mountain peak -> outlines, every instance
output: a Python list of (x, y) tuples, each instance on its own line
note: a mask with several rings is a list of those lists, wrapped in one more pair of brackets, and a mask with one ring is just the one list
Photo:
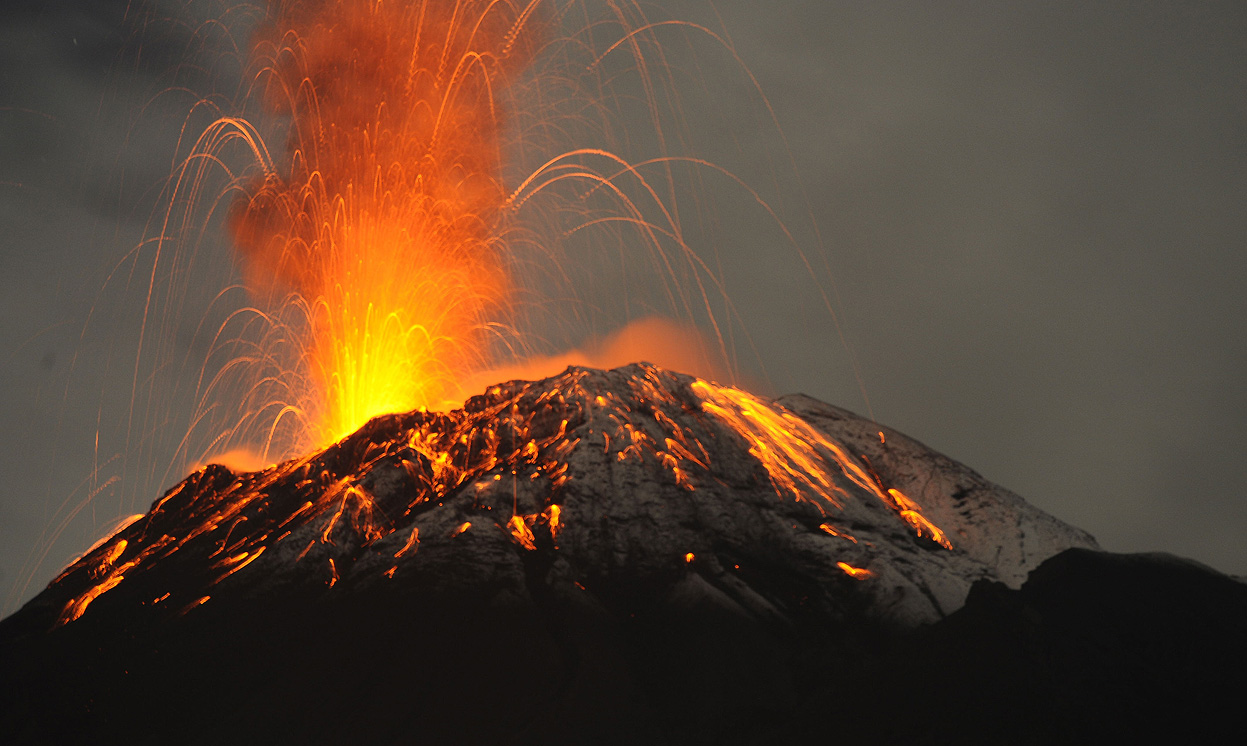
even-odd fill
[[(835, 618), (852, 612), (907, 627), (936, 620), (960, 607), (972, 583), (983, 578), (1017, 586), (1038, 563), (1065, 547), (1095, 547), (1093, 539), (899, 433), (803, 395), (771, 400), (643, 363), (607, 371), (573, 367), (545, 381), (499, 383), (450, 413), (413, 412), (380, 417), (323, 451), (247, 474), (209, 465), (164, 494), (151, 509), (73, 564), (31, 604), (48, 622), (63, 625), (97, 613), (179, 616), (222, 595), (248, 597), (294, 588), (336, 595), (405, 581), (445, 588), (492, 583), (524, 597), (536, 582), (564, 592), (611, 593), (618, 582), (650, 588), (697, 588), (744, 614), (783, 620), (812, 609)], [(783, 583), (772, 583), (775, 567), (785, 568)]]
[(98, 544), (0, 627), (0, 683), (6, 691), (0, 738), (7, 743), (199, 743), (244, 742), (745, 744), (824, 741), (829, 727), (841, 736), (904, 743), (1120, 740), (1121, 735), (1211, 733), (1233, 724), (1233, 699), (1242, 691), (1247, 588), (1217, 573), (1169, 558), (1112, 556), (1095, 550), (1094, 540), (903, 434), (803, 395), (772, 399), (640, 363), (609, 371), (575, 368), (541, 381), (499, 383), (451, 413), (411, 412), (380, 417), (325, 450), (247, 474), (210, 464), (157, 499), (150, 510)]

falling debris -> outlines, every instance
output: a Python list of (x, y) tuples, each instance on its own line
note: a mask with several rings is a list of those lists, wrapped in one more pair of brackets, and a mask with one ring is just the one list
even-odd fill
[[(861, 578), (886, 565), (894, 569), (885, 582), (875, 578), (880, 601), (896, 593), (915, 620), (938, 618), (959, 604), (973, 579), (987, 576), (1018, 583), (1043, 553), (1022, 551), (1018, 525), (1033, 526), (1050, 550), (1087, 543), (1085, 535), (1058, 523), (1008, 496), (971, 518), (929, 489), (923, 493), (935, 502), (921, 507), (907, 492), (916, 488), (912, 476), (891, 484), (888, 459), (905, 460), (905, 475), (925, 461), (897, 440), (882, 454), (875, 430), (841, 418), (838, 436), (825, 427), (816, 405), (794, 399), (789, 406), (733, 388), (636, 364), (608, 372), (573, 368), (553, 379), (497, 385), (450, 413), (413, 412), (379, 419), (324, 451), (247, 474), (209, 465), (156, 501), (148, 514), (128, 524), (66, 570), (48, 591), (60, 598), (58, 624), (71, 624), (91, 614), (102, 596), (156, 612), (168, 606), (150, 602), (172, 592), (181, 602), (303, 575), (303, 566), (324, 568), (319, 578), (332, 589), (418, 575), (419, 557), (481, 524), (500, 526), (454, 546), (463, 563), (503, 539), (513, 550), (582, 563), (606, 546), (625, 547), (618, 561), (642, 561), (647, 554), (697, 560), (687, 546), (721, 545), (783, 525), (785, 537), (818, 536), (816, 543), (802, 542), (827, 578), (844, 573)], [(704, 524), (686, 512), (692, 503), (725, 518)], [(196, 578), (187, 589), (166, 585), (173, 575)], [(966, 470), (945, 479), (981, 479)], [(965, 537), (957, 546), (947, 539), (950, 532)], [(990, 532), (973, 522), (994, 520)], [(974, 493), (991, 500), (990, 488)], [(413, 562), (413, 572), (396, 571)]]

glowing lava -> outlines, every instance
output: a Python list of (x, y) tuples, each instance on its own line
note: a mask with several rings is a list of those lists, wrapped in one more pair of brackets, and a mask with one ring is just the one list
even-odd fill
[[(583, 470), (588, 457), (597, 476), (619, 469), (635, 469), (659, 481), (669, 501), (723, 481), (710, 454), (747, 454), (758, 460), (778, 499), (812, 503), (826, 520), (817, 528), (834, 538), (831, 557), (859, 558), (863, 549), (834, 522), (850, 500), (880, 500), (888, 510), (883, 514), (916, 530), (917, 540), (952, 549), (944, 533), (923, 517), (918, 506), (894, 488), (886, 488), (868, 466), (785, 407), (734, 388), (638, 365), (607, 372), (571, 368), (560, 377), (533, 383), (513, 382), (492, 387), (457, 410), (441, 413), (415, 411), (380, 419), (325, 450), (257, 472), (237, 474), (215, 465), (197, 472), (157, 501), (147, 515), (126, 524), (54, 581), (73, 593), (60, 614), (61, 625), (79, 619), (95, 601), (124, 582), (137, 584), (153, 605), (175, 593), (174, 608), (192, 608), (208, 599), (213, 588), (252, 566), (251, 577), (292, 570), (295, 565), (315, 566), (331, 588), (348, 577), (359, 562), (375, 562), (375, 574), (392, 579), (399, 564), (417, 561), (423, 516), (443, 505), (465, 500), (472, 507), (426, 537), (466, 541), (479, 534), (502, 533), (517, 552), (559, 552), (567, 521), (564, 503), (574, 461)], [(203, 585), (177, 589), (166, 587), (164, 574), (146, 572), (157, 564), (182, 559), (194, 565)], [(540, 498), (520, 511), (514, 495), (519, 483), (532, 484)], [(839, 570), (860, 581), (874, 577), (874, 572), (840, 560)], [(695, 567), (698, 554), (683, 548), (671, 560)], [(490, 504), (488, 496), (500, 482), (506, 498)]]
[(454, 379), (482, 361), (490, 327), (506, 314), (509, 281), (502, 248), (505, 230), (500, 133), (505, 124), (498, 96), (527, 61), (536, 4), (468, 0), (440, 3), (324, 1), (283, 3), (268, 30), (259, 36), (253, 53), (264, 71), (257, 83), (272, 108), (291, 117), (288, 155), (283, 165), (270, 164), (264, 179), (234, 211), (235, 236), (247, 259), (247, 285), (267, 312), (298, 304), (306, 316), (297, 363), (306, 370), (306, 390), (292, 392), (296, 407), (315, 443), (323, 445), (345, 436), (376, 415), (439, 405), (456, 390)]
[[(262, 317), (290, 333), (259, 342), (257, 360), (278, 369), (276, 386), (289, 396), (275, 420), (298, 419), (309, 455), (242, 475), (212, 465), (200, 470), (61, 576), (74, 593), (59, 618), (62, 624), (79, 619), (96, 600), (121, 584), (140, 585), (152, 605), (178, 594), (155, 579), (131, 580), (157, 562), (185, 556), (207, 558), (206, 583), (168, 605), (186, 611), (211, 599), (204, 591), (243, 572), (260, 573), (277, 563), (314, 565), (328, 587), (349, 584), (354, 563), (377, 546), (386, 550), (377, 574), (389, 578), (418, 551), (421, 514), (461, 494), (487, 495), (497, 481), (512, 480), (510, 515), (481, 514), (425, 533), (426, 542), (450, 537), (468, 546), (497, 530), (522, 552), (555, 551), (570, 519), (560, 506), (573, 452), (591, 447), (608, 470), (640, 468), (683, 496), (716, 478), (711, 455), (727, 440), (760, 462), (754, 483), (771, 485), (779, 497), (813, 504), (837, 551), (861, 551), (833, 519), (851, 498), (878, 500), (921, 537), (951, 549), (946, 535), (922, 515), (920, 507), (825, 434), (777, 404), (705, 379), (677, 379), (650, 366), (636, 365), (617, 389), (584, 387), (591, 371), (570, 369), (549, 389), (516, 383), (492, 387), (457, 410), (431, 414), (457, 398), (468, 375), (488, 366), (492, 334), (505, 327), (515, 302), (509, 241), (519, 231), (512, 214), (536, 194), (560, 185), (614, 198), (623, 212), (604, 218), (586, 206), (576, 229), (619, 220), (650, 236), (652, 248), (662, 232), (687, 251), (676, 217), (637, 167), (599, 148), (582, 148), (549, 159), (510, 192), (504, 187), (505, 93), (536, 53), (539, 2), (282, 1), (254, 45), (255, 88), (289, 123), (287, 156), (279, 163), (270, 157), (256, 128), (236, 120), (217, 122), (241, 131), (264, 172), (234, 207), (231, 226), (245, 260), (246, 285)], [(658, 205), (671, 230), (650, 220), (619, 184), (626, 179)], [(540, 500), (520, 510), (514, 483), (525, 478), (549, 487)], [(380, 494), (368, 481), (376, 469), (403, 489)], [(671, 556), (696, 569), (704, 561), (683, 547)], [(659, 249), (664, 280), (679, 284), (679, 274)], [(839, 569), (860, 580), (872, 572), (841, 561)], [(706, 266), (690, 252), (683, 257), (697, 273)], [(696, 284), (709, 312), (709, 292), (698, 274)], [(605, 173), (583, 165), (597, 159)]]

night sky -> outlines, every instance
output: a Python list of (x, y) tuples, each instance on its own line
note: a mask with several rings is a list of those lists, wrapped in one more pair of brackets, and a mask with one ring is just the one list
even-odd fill
[[(728, 167), (775, 204), (818, 271), (816, 285), (782, 236), (736, 187), (709, 181), (695, 199), (718, 219), (706, 237), (751, 345), (739, 342), (742, 379), (768, 394), (802, 392), (875, 418), (962, 462), (1054, 515), (1089, 531), (1110, 551), (1166, 551), (1198, 559), (1228, 573), (1247, 574), (1247, 504), (1240, 485), (1247, 430), (1247, 59), (1247, 6), (1233, 2), (980, 3), (686, 0), (647, 4), (651, 17), (693, 20), (727, 37), (768, 98), (793, 157), (790, 163), (751, 83), (723, 49), (684, 29), (671, 43), (672, 63), (689, 75), (687, 127), (694, 151)], [(184, 475), (171, 465), (187, 408), (176, 396), (144, 396), (136, 426), (130, 392), (184, 373), (183, 363), (134, 372), (142, 293), (143, 241), (176, 152), (179, 128), (194, 100), (237, 91), (223, 38), (198, 25), (232, 4), (169, 0), (138, 12), (125, 0), (7, 0), (0, 12), (0, 441), (0, 586), (10, 613), (120, 516), (139, 511)], [(180, 320), (161, 317), (180, 362), (203, 354), (193, 328), (211, 297), (237, 277), (225, 236), (210, 226)], [(833, 298), (847, 347), (820, 300), (820, 286)]]

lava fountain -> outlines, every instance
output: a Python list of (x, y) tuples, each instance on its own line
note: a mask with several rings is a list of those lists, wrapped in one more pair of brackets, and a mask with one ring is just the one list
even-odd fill
[(247, 199), (236, 204), (232, 222), (237, 242), (246, 259), (246, 284), (264, 311), (275, 314), (282, 305), (299, 305), (307, 316), (298, 355), (307, 380), (292, 404), (316, 444), (324, 445), (351, 433), (375, 415), (437, 406), (454, 394), (456, 377), (484, 360), (488, 330), (506, 315), (509, 294), (505, 247), (502, 132), (505, 112), (498, 95), (531, 57), (538, 2), (506, 3), (472, 0), (444, 3), (325, 2), (284, 3), (254, 46), (264, 74), (258, 84), (268, 105), (291, 118), (289, 147), (284, 162), (270, 165)]

